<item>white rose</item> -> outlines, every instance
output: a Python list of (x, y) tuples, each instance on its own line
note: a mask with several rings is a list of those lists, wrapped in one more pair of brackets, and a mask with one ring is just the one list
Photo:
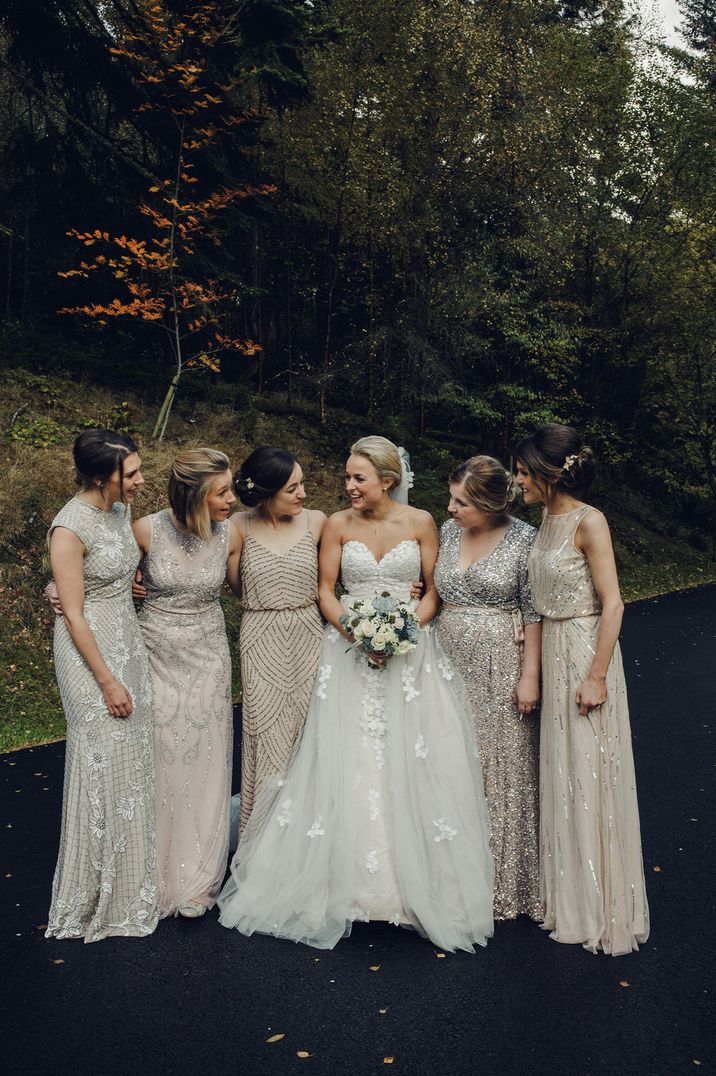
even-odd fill
[(394, 627), (399, 630), (404, 627), (405, 622), (402, 617), (396, 617), (394, 621)]
[(385, 637), (379, 633), (376, 633), (373, 637), (371, 643), (372, 648), (377, 651), (384, 650), (386, 643)]
[(369, 598), (360, 604), (360, 610), (362, 615), (368, 617), (372, 616), (375, 612), (375, 610), (371, 600)]
[(365, 619), (360, 622), (358, 626), (364, 637), (370, 638), (374, 636), (376, 632), (376, 626), (369, 620)]

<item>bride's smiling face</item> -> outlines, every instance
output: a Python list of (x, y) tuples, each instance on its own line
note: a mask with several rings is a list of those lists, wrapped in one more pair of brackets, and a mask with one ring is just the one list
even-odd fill
[(369, 510), (379, 504), (386, 495), (389, 482), (381, 479), (371, 461), (366, 457), (359, 455), (351, 455), (347, 461), (345, 473), (345, 487), (351, 502), (352, 507), (359, 511)]

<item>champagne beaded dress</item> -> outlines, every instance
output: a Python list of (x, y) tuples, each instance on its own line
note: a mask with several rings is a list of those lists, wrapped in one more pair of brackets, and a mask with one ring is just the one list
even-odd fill
[(150, 680), (146, 653), (131, 595), (131, 583), (141, 555), (132, 532), (129, 508), (116, 502), (108, 512), (75, 497), (63, 507), (51, 524), (50, 533), (59, 526), (77, 534), (86, 551), (83, 562), (85, 596), (84, 615), (108, 669), (130, 692), (134, 712), (126, 719), (111, 716), (97, 681), (75, 646), (62, 616), (54, 620), (54, 661), (67, 727), (61, 836), (46, 937), (81, 938), (90, 943), (111, 936), (144, 936), (154, 931), (159, 917), (155, 863), (154, 771), (152, 745)]
[(649, 936), (649, 917), (642, 861), (639, 816), (626, 689), (620, 648), (617, 642), (606, 674), (607, 702), (580, 716), (575, 693), (591, 669), (601, 609), (587, 560), (574, 544), (577, 527), (593, 508), (584, 504), (571, 512), (549, 515), (546, 511), (528, 562), (535, 609), (543, 616), (543, 689), (540, 768), (542, 897), (545, 905), (544, 926), (558, 942), (581, 943), (586, 949), (620, 955), (633, 951)]
[(250, 530), (250, 515), (246, 514), (247, 531), (241, 558), (241, 602), (242, 614), (240, 640), (242, 687), (242, 737), (240, 828), (243, 832), (263, 783), (266, 779), (284, 770), (291, 751), (303, 727), (309, 707), (323, 633), (323, 623), (317, 603), (317, 541), (310, 529), (310, 513), (305, 510), (306, 532), (285, 554), (278, 554), (262, 544)]
[(474, 733), (482, 765), (485, 793), (490, 813), (491, 847), (495, 863), (494, 918), (511, 919), (523, 914), (542, 919), (539, 883), (539, 729), (537, 717), (520, 717), (513, 694), (522, 671), (523, 624), (540, 621), (532, 606), (527, 567), (528, 556), (537, 531), (525, 522), (514, 519), (493, 551), (461, 572), (459, 560), (461, 528), (451, 519), (440, 528), (440, 550), (435, 572), (435, 584), (444, 604), (438, 619), (438, 639), (466, 685), (472, 713)]
[(147, 594), (140, 613), (140, 624), (149, 657), (153, 697), (153, 721), (156, 776), (156, 844), (161, 916), (177, 915), (181, 905), (192, 901), (212, 907), (226, 870), (229, 835), (233, 724), (230, 653), (219, 596), (226, 574), (229, 540), (229, 521), (215, 522), (208, 540), (176, 528), (167, 509), (151, 515), (151, 546), (141, 565)]
[[(249, 935), (256, 931), (330, 949), (359, 921), (381, 920), (412, 926), (443, 949), (472, 951), (492, 934), (493, 867), (481, 773), (468, 714), (459, 696), (460, 683), (430, 627), (420, 633), (417, 650), (390, 659), (384, 669), (375, 669), (330, 625), (325, 628), (316, 680), (304, 729), (283, 775), (267, 780), (239, 844), (226, 885), (219, 897), (220, 923)], [(400, 542), (379, 561), (364, 543), (352, 539), (342, 547), (341, 578), (347, 593), (340, 599), (347, 610), (357, 600), (386, 592), (403, 601), (409, 601), (411, 582), (420, 577), (420, 547), (414, 539)]]

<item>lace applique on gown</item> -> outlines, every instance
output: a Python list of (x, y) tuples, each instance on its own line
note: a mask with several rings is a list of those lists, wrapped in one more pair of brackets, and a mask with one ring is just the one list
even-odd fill
[(226, 573), (229, 538), (229, 521), (212, 524), (212, 536), (206, 541), (176, 529), (167, 510), (151, 515), (152, 541), (141, 567), (148, 593), (140, 614), (140, 624), (148, 653), (153, 693), (153, 720), (156, 778), (156, 830), (157, 866), (162, 916), (176, 915), (181, 904), (193, 900), (212, 906), (225, 873), (228, 851), (233, 729), (231, 686), (231, 659), (219, 597)]
[(544, 517), (528, 562), (535, 609), (543, 615), (541, 745), (540, 765), (542, 897), (545, 905), (544, 926), (555, 940), (583, 944), (585, 948), (620, 955), (636, 949), (649, 936), (649, 917), (642, 861), (639, 816), (626, 689), (620, 648), (617, 642), (607, 673), (607, 703), (580, 716), (575, 693), (591, 667), (601, 611), (586, 557), (573, 545), (576, 531), (585, 514), (596, 509), (584, 505), (572, 512)]
[(113, 935), (148, 935), (155, 929), (158, 917), (154, 838), (154, 774), (151, 729), (151, 696), (147, 658), (131, 596), (131, 584), (140, 556), (126, 507), (118, 503), (106, 512), (74, 497), (56, 516), (49, 531), (61, 526), (77, 534), (84, 546), (85, 617), (109, 670), (129, 690), (134, 706), (130, 718), (115, 718), (108, 712), (100, 687), (73, 642), (62, 616), (54, 620), (54, 660), (67, 727), (61, 834), (46, 937), (81, 938), (90, 943)]
[[(307, 722), (283, 776), (266, 783), (260, 802), (247, 826), (232, 864), (231, 875), (219, 898), (221, 924), (249, 934), (258, 931), (328, 949), (350, 932), (352, 922), (376, 919), (411, 925), (446, 950), (471, 949), (492, 934), (492, 863), (480, 766), (468, 717), (458, 697), (459, 682), (430, 630), (422, 632), (417, 650), (390, 660), (385, 670), (370, 669), (364, 657), (350, 649), (334, 627), (326, 627)], [(378, 563), (365, 545), (354, 540), (345, 544), (342, 555), (343, 604), (347, 608), (358, 599), (384, 590), (407, 600), (411, 581), (420, 574), (419, 546), (412, 540), (399, 543)]]

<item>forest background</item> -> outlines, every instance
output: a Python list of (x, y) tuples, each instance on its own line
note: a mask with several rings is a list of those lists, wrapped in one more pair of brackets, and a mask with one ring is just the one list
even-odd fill
[[(3, 479), (0, 489), (0, 577), (3, 715), (0, 749), (62, 735), (62, 718), (51, 669), (50, 619), (41, 595), (48, 573), (43, 554), (47, 524), (72, 490), (70, 447), (78, 429), (102, 423), (138, 436), (149, 480), (140, 512), (161, 506), (169, 460), (179, 445), (203, 443), (224, 447), (236, 464), (257, 443), (278, 443), (296, 452), (309, 478), (310, 504), (331, 511), (340, 505), (342, 461), (348, 444), (361, 433), (383, 432), (409, 447), (418, 473), (414, 502), (444, 514), (446, 476), (457, 461), (480, 450), (510, 462), (511, 445), (536, 424), (554, 420), (576, 425), (601, 458), (602, 476), (593, 498), (609, 515), (627, 598), (715, 579), (716, 527), (716, 20), (710, 0), (683, 0), (683, 48), (667, 48), (636, 8), (620, 2), (563, 3), (531, 0), (6, 0), (0, 13), (0, 279)], [(227, 599), (226, 608), (235, 647), (237, 607)]]

